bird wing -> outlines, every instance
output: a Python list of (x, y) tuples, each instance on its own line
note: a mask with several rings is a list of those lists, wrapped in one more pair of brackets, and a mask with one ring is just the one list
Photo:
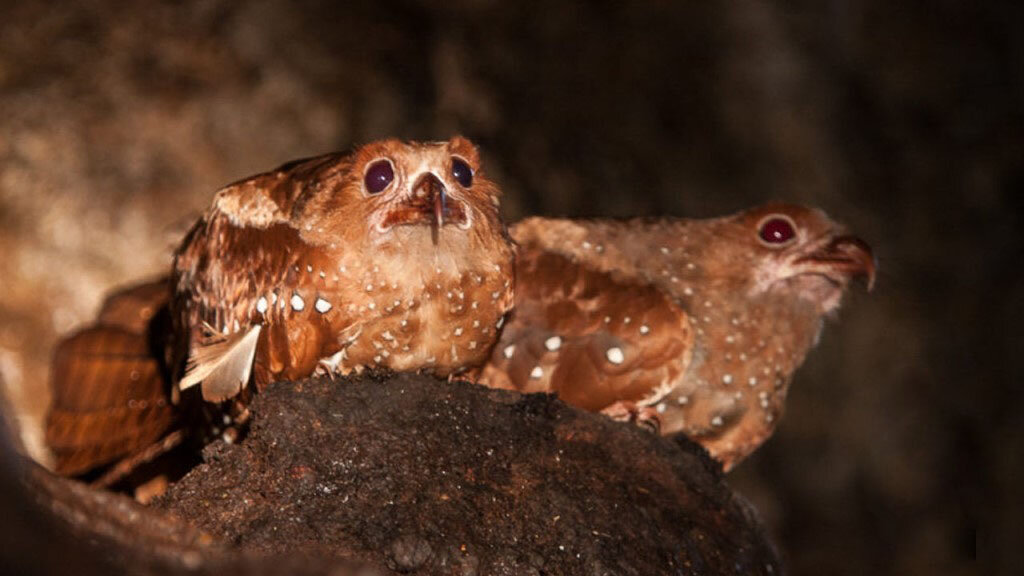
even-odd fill
[(221, 402), (238, 394), (248, 384), (252, 371), (261, 325), (257, 324), (248, 328), (245, 332), (239, 332), (223, 338), (217, 338), (192, 348), (188, 361), (185, 374), (178, 384), (179, 389), (184, 390), (200, 382), (203, 399), (210, 402)]
[(168, 306), (170, 298), (170, 291), (169, 278), (163, 277), (156, 280), (124, 289), (109, 295), (102, 305), (95, 323), (99, 325), (120, 327), (131, 333), (140, 334), (145, 333), (154, 317)]
[[(287, 177), (290, 172), (313, 169), (331, 157), (322, 157), (243, 180), (218, 192), (210, 210), (193, 228), (176, 254), (172, 281), (175, 293), (173, 307), (176, 337), (175, 367), (185, 366), (185, 374), (178, 383), (179, 391), (199, 384), (204, 399), (215, 402), (231, 399), (248, 385), (251, 377), (260, 388), (275, 377), (311, 372), (322, 344), (319, 317), (308, 321), (289, 318), (291, 290), (300, 285), (309, 272), (304, 261), (301, 268), (296, 265), (300, 257), (312, 254), (288, 215), (304, 189)], [(305, 362), (308, 355), (310, 366), (295, 367), (299, 359)], [(314, 301), (301, 301), (301, 309), (314, 306)], [(311, 321), (316, 325), (304, 330)]]
[(649, 404), (657, 402), (681, 380), (690, 360), (693, 336), (687, 314), (668, 296), (654, 287), (618, 279), (609, 274), (592, 269), (568, 257), (528, 246), (521, 248), (517, 259), (515, 307), (487, 364), (481, 372), (480, 381), (489, 386), (529, 392), (557, 392), (562, 399), (581, 408), (597, 411), (621, 401)]
[(177, 413), (169, 401), (169, 391), (162, 359), (162, 339), (167, 333), (166, 303), (169, 294), (154, 282), (119, 292), (109, 298), (102, 308), (99, 321), (60, 342), (54, 356), (51, 375), (52, 401), (46, 421), (46, 440), (55, 457), (55, 470), (63, 475), (79, 474), (108, 463), (148, 446), (164, 435), (177, 420)]

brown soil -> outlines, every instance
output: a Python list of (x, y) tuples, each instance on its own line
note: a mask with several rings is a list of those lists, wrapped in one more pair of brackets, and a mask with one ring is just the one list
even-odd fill
[(423, 377), (400, 375), (391, 379), (319, 380), (277, 384), (258, 397), (253, 406), (254, 426), (240, 445), (215, 444), (206, 449), (207, 462), (176, 483), (157, 505), (240, 550), (268, 554), (303, 553), (353, 559), (400, 572), (433, 574), (779, 574), (777, 558), (750, 509), (723, 482), (717, 468), (695, 444), (676, 444), (635, 427), (571, 409), (552, 397), (488, 390), (463, 383), (444, 383)]

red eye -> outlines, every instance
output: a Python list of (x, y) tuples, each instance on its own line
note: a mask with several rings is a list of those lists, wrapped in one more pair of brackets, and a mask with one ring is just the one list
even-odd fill
[(368, 192), (372, 194), (377, 194), (383, 191), (392, 181), (394, 177), (394, 173), (391, 163), (387, 160), (382, 159), (374, 162), (369, 166), (364, 177), (364, 184)]
[(759, 230), (759, 236), (762, 241), (771, 245), (780, 245), (788, 243), (795, 238), (796, 232), (792, 223), (788, 218), (777, 216), (767, 218), (762, 223)]

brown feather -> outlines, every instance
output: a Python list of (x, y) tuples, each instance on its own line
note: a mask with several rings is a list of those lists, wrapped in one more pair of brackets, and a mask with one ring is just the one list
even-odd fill
[(615, 280), (611, 275), (591, 270), (560, 255), (535, 251), (523, 251), (517, 263), (517, 305), (480, 378), (487, 385), (529, 392), (556, 392), (568, 403), (596, 411), (620, 401), (648, 404), (655, 402), (677, 384), (689, 362), (693, 338), (687, 316), (667, 295), (653, 287)]
[[(711, 219), (569, 220), (530, 218), (515, 225), (511, 232), (518, 245), (516, 310), (489, 362), (481, 371), (483, 383), (529, 391), (556, 391), (571, 404), (640, 420), (648, 419), (653, 406), (661, 434), (685, 434), (703, 445), (728, 470), (770, 436), (781, 414), (791, 376), (816, 342), (824, 318), (836, 310), (851, 279), (863, 276), (870, 288), (876, 270), (870, 247), (816, 209), (786, 204), (768, 204), (729, 216)], [(543, 344), (556, 335), (562, 340), (556, 352)], [(609, 319), (606, 326), (594, 325), (601, 313)], [(676, 342), (665, 334), (682, 330)], [(634, 332), (644, 325), (645, 337)]]
[(168, 276), (156, 280), (121, 290), (107, 297), (103, 304), (96, 320), (96, 324), (100, 325), (120, 327), (134, 334), (144, 334), (154, 317), (169, 304), (170, 296), (170, 286)]
[(238, 394), (248, 383), (251, 373), (257, 344), (262, 325), (255, 325), (244, 333), (239, 333), (196, 347), (190, 356), (186, 373), (179, 383), (179, 389), (184, 390), (201, 382), (202, 397), (209, 402), (221, 402)]
[(146, 337), (115, 326), (98, 326), (88, 328), (61, 342), (54, 356), (52, 382), (53, 400), (46, 424), (46, 439), (56, 458), (55, 470), (62, 474), (77, 474), (108, 463), (152, 443), (165, 433), (175, 420), (175, 411), (168, 401), (168, 389), (159, 363), (152, 353)]

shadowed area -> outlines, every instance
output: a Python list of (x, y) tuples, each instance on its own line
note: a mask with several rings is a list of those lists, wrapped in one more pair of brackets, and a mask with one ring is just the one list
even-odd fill
[[(9, 466), (0, 471), (3, 503), (14, 502), (18, 522), (2, 524), (0, 566), (17, 568), (16, 573), (60, 574), (74, 566), (76, 573), (172, 574), (347, 574), (348, 568), (359, 567), (358, 574), (652, 574), (780, 574), (781, 567), (753, 509), (724, 484), (717, 467), (697, 445), (668, 441), (636, 427), (573, 409), (547, 395), (528, 396), (421, 376), (401, 375), (387, 379), (316, 380), (272, 384), (252, 405), (256, 424), (241, 445), (211, 444), (206, 451), (206, 462), (187, 475), (150, 509), (119, 495), (95, 490), (37, 469), (19, 472)], [(45, 552), (54, 544), (63, 547), (60, 556)]]
[(181, 480), (156, 504), (239, 549), (262, 552), (306, 552), (353, 558), (420, 574), (779, 574), (780, 567), (749, 506), (724, 485), (717, 468), (696, 444), (667, 441), (632, 425), (577, 411), (549, 396), (490, 390), (460, 382), (446, 383), (420, 376), (401, 375), (388, 379), (325, 379), (273, 384), (252, 404), (254, 428), (238, 446), (210, 445), (204, 463)]

